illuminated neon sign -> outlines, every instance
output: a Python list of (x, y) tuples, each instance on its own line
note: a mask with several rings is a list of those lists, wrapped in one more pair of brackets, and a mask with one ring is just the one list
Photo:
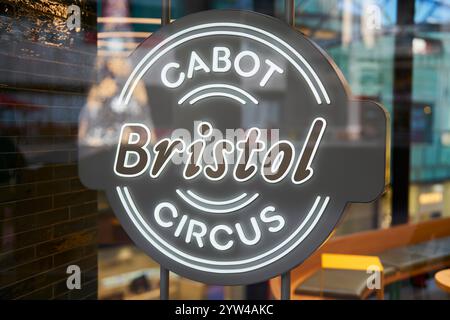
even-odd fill
[[(386, 166), (387, 114), (381, 106), (373, 102), (353, 100), (344, 79), (330, 58), (311, 41), (282, 22), (266, 16), (249, 12), (219, 10), (204, 12), (185, 17), (163, 28), (144, 41), (130, 58), (131, 69), (128, 77), (123, 79), (114, 101), (116, 113), (112, 112), (110, 123), (90, 121), (91, 132), (102, 131), (115, 138), (100, 143), (83, 133), (79, 136), (80, 153), (79, 170), (83, 183), (92, 188), (106, 191), (110, 204), (125, 229), (136, 244), (169, 270), (198, 281), (228, 285), (258, 282), (283, 273), (301, 263), (325, 241), (341, 218), (345, 207), (350, 202), (367, 202), (375, 199), (384, 191)], [(136, 111), (143, 92), (149, 96), (143, 110)]]

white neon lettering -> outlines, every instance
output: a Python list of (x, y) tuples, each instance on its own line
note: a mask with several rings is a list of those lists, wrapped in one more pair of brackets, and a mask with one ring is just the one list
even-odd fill
[(327, 125), (326, 119), (322, 118), (316, 118), (310, 128), (306, 139), (299, 156), (296, 164), (295, 167), (298, 167), (299, 163), (300, 163), (306, 148), (313, 129), (316, 122), (321, 122), (324, 124), (323, 125), (320, 132), (315, 144), (310, 158), (309, 159), (306, 170), (308, 171), (308, 176), (300, 181), (297, 181), (294, 177), (295, 171), (292, 175), (291, 180), (294, 184), (301, 184), (305, 182), (311, 178), (314, 172), (313, 167), (312, 169), (311, 164), (314, 158), (319, 146)]
[(174, 219), (178, 217), (178, 212), (175, 206), (172, 204), (168, 202), (163, 202), (159, 204), (155, 207), (154, 213), (154, 217), (157, 223), (161, 226), (165, 228), (168, 228), (173, 226), (173, 222), (171, 221), (165, 221), (161, 219), (161, 212), (163, 209), (167, 209), (170, 211), (171, 215)]
[(174, 234), (175, 237), (179, 237), (181, 233), (188, 218), (188, 216), (187, 215), (183, 215), (178, 226), (177, 226), (176, 230)]
[[(114, 172), (117, 176), (126, 177), (135, 177), (140, 175), (147, 170), (150, 163), (150, 153), (147, 148), (148, 144), (150, 143), (151, 137), (151, 132), (149, 128), (145, 125), (140, 123), (126, 123), (122, 125), (119, 137), (119, 142), (117, 146), (113, 168)], [(140, 148), (146, 155), (147, 159), (146, 163), (140, 171), (132, 174), (128, 174), (120, 173), (117, 169), (119, 162), (119, 152), (120, 152), (124, 135), (129, 128), (134, 126), (142, 128), (147, 132), (147, 138), (144, 144)], [(140, 155), (135, 151), (127, 150), (125, 154), (123, 166), (128, 168), (132, 167), (128, 162), (130, 153), (135, 155), (136, 160), (133, 166), (137, 164), (141, 161)], [(136, 144), (140, 139), (140, 135), (135, 132), (131, 132), (128, 140), (128, 144), (136, 145)], [(137, 140), (133, 140), (133, 137), (137, 137)]]
[[(186, 162), (185, 167), (183, 171), (183, 175), (184, 179), (188, 180), (193, 179), (199, 175), (203, 170), (202, 159), (204, 151), (206, 146), (206, 142), (200, 139), (196, 139), (187, 147), (186, 151), (189, 156)], [(207, 122), (201, 122), (197, 127), (197, 132), (199, 136), (205, 139), (212, 135), (213, 130), (211, 124)], [(198, 168), (197, 172), (192, 174), (188, 172), (189, 169), (194, 161), (194, 167)], [(208, 129), (205, 133), (201, 131), (205, 125)]]
[(260, 216), (261, 220), (266, 223), (278, 222), (277, 223), (279, 224), (276, 226), (272, 226), (268, 228), (269, 231), (274, 233), (279, 231), (284, 227), (285, 223), (285, 219), (280, 215), (276, 215), (268, 216), (269, 211), (270, 212), (275, 212), (275, 208), (272, 206), (268, 206), (261, 211)]
[(269, 59), (265, 59), (265, 63), (270, 66), (269, 67), (269, 68), (265, 75), (263, 77), (259, 84), (262, 87), (264, 87), (268, 82), (271, 77), (274, 73), (275, 71), (281, 74), (285, 71), (282, 69), (270, 60)]
[(273, 180), (267, 177), (276, 173), (280, 170), (280, 166), (282, 162), (286, 156), (285, 152), (282, 151), (278, 153), (270, 167), (266, 169), (263, 164), (260, 169), (260, 173), (265, 181), (271, 183), (276, 183), (284, 179), (291, 169), (294, 162), (295, 150), (295, 146), (289, 141), (285, 140), (281, 140), (272, 145), (269, 149), (263, 158), (262, 163), (265, 164), (269, 156), (274, 150), (278, 150), (280, 145), (283, 144), (289, 146), (292, 155), (287, 169), (285, 169), (283, 174), (277, 179)]
[(161, 80), (166, 87), (171, 88), (176, 88), (178, 87), (184, 82), (185, 78), (185, 74), (184, 72), (180, 72), (178, 79), (174, 82), (170, 82), (167, 78), (167, 74), (169, 70), (173, 68), (176, 69), (180, 68), (180, 64), (173, 62), (164, 66), (161, 72)]
[(319, 95), (316, 88), (312, 82), (308, 75), (302, 67), (284, 51), (277, 46), (267, 41), (256, 36), (251, 35), (244, 32), (226, 31), (217, 31), (203, 32), (185, 37), (175, 42), (164, 49), (156, 53), (162, 46), (175, 39), (189, 32), (204, 29), (218, 27), (235, 27), (241, 29), (253, 30), (271, 38), (280, 44), (289, 51), (294, 54), (313, 76), (314, 80), (319, 87), (324, 97), (327, 104), (332, 103), (322, 83), (314, 70), (300, 53), (299, 53), (287, 43), (273, 34), (262, 29), (243, 24), (235, 23), (228, 23), (210, 23), (188, 28), (173, 35), (158, 44), (151, 50), (146, 55), (137, 65), (127, 80), (123, 88), (119, 97), (119, 102), (128, 104), (131, 97), (139, 81), (147, 71), (159, 58), (163, 56), (169, 51), (184, 43), (197, 38), (221, 35), (235, 35), (255, 40), (271, 48), (276, 51), (289, 61), (299, 72), (308, 84), (315, 98), (318, 105), (322, 105), (322, 100)]
[[(154, 146), (153, 150), (155, 154), (155, 160), (150, 170), (150, 176), (153, 178), (157, 178), (165, 168), (175, 153), (182, 153), (186, 148), (185, 142), (181, 139), (176, 139), (172, 140), (168, 138), (166, 138), (161, 140)], [(153, 173), (153, 170), (159, 156), (160, 156), (160, 152), (158, 146), (164, 142), (168, 142), (169, 144), (174, 142), (179, 143), (180, 147), (178, 149), (177, 147), (173, 148), (170, 153), (164, 161), (162, 166), (160, 167), (156, 173)]]
[(240, 239), (243, 243), (250, 246), (250, 245), (254, 245), (258, 243), (260, 241), (261, 237), (261, 232), (258, 224), (255, 218), (251, 217), (250, 219), (253, 230), (255, 234), (253, 239), (248, 239), (247, 235), (244, 232), (242, 227), (240, 223), (236, 223), (235, 226)]
[[(185, 242), (188, 243), (195, 242), (201, 249), (206, 244), (203, 242), (209, 239), (210, 243), (215, 249), (223, 251), (233, 247), (234, 241), (230, 239), (227, 239), (226, 235), (231, 236), (234, 230), (226, 225), (218, 225), (212, 228), (210, 232), (208, 232), (209, 228), (205, 223), (194, 219), (190, 219), (187, 215), (183, 215), (175, 231), (175, 237), (179, 237), (186, 224), (188, 225), (186, 235)], [(174, 226), (175, 221), (171, 220), (167, 214), (170, 213), (173, 218), (178, 218), (178, 213), (176, 207), (167, 202), (168, 203), (163, 203), (156, 207), (154, 212), (156, 221), (161, 227), (168, 228)], [(256, 245), (261, 239), (261, 230), (255, 217), (251, 217), (250, 222), (254, 232), (254, 236), (251, 236), (243, 230), (248, 230), (240, 224), (242, 223), (236, 223), (234, 226), (237, 234), (242, 243), (248, 246)], [(270, 206), (263, 209), (259, 215), (260, 221), (272, 224), (266, 227), (269, 232), (277, 232), (285, 226), (285, 221), (282, 215), (276, 214), (270, 214), (276, 211), (274, 207)], [(217, 171), (219, 167), (218, 158), (214, 152), (213, 155), (214, 165), (211, 165), (202, 167), (201, 156), (195, 159), (195, 164), (199, 166), (201, 170), (199, 171), (204, 173), (206, 177), (213, 181), (215, 179), (220, 180), (226, 175), (227, 170), (218, 177), (214, 178), (206, 173), (206, 169), (213, 169)], [(309, 176), (300, 182), (301, 183), (310, 178), (313, 174), (311, 165), (325, 129), (326, 124), (325, 120), (321, 118), (317, 118), (313, 124), (322, 119), (325, 125), (322, 127), (319, 138), (318, 138), (311, 156), (309, 158), (308, 168)], [(118, 191), (121, 200), (128, 215), (130, 215), (129, 205), (134, 210), (134, 218), (133, 223), (135, 223), (136, 219), (141, 220), (141, 215), (135, 210), (133, 202), (129, 198), (128, 191), (124, 188), (128, 200), (128, 204), (124, 199), (123, 195)], [(251, 148), (250, 158), (245, 161), (246, 169), (253, 168), (251, 175), (247, 178), (240, 181), (244, 181), (251, 178), (256, 172), (257, 167), (254, 165), (252, 160), (255, 152), (261, 151), (258, 148)], [(283, 151), (275, 156), (275, 160), (270, 168), (272, 172), (278, 172), (280, 169), (286, 156), (285, 152)], [(314, 228), (329, 200), (328, 196), (322, 206), (322, 209), (309, 226), (307, 232), (308, 233)], [(283, 175), (277, 181), (282, 180), (287, 175), (291, 168), (294, 161), (295, 148), (292, 145), (291, 149), (292, 153), (292, 157), (289, 161), (289, 168), (284, 171), (283, 169)], [(264, 76), (260, 83), (261, 86), (265, 86), (270, 79), (277, 70), (275, 68), (271, 73), (267, 72)], [(250, 74), (254, 71), (257, 64), (253, 58), (253, 68), (249, 71), (240, 70), (245, 73), (250, 77), (258, 72), (260, 67), (259, 58), (257, 55), (258, 63), (257, 69), (254, 74)], [(206, 71), (200, 63), (195, 62), (192, 67), (191, 78), (193, 75), (194, 71), (203, 70), (208, 73), (210, 69), (205, 65), (208, 69), (208, 71)], [(140, 141), (140, 135), (133, 133), (129, 135), (128, 143), (132, 144)], [(193, 147), (195, 142), (200, 143), (201, 147), (200, 155), (205, 151), (206, 142), (200, 139), (193, 142), (189, 147)], [(143, 228), (147, 229), (148, 223), (140, 221), (141, 223), (138, 228), (142, 235), (148, 240), (149, 238), (142, 232)], [(171, 157), (176, 151), (173, 151), (165, 161), (162, 167), (155, 175), (156, 178), (161, 173)], [(225, 159), (225, 153), (230, 153), (234, 150), (227, 152), (227, 148), (223, 148), (219, 154), (224, 157), (225, 167), (228, 170), (228, 166)], [(189, 262), (186, 262), (198, 270), (207, 269), (209, 268), (202, 266), (197, 266)], [(299, 158), (298, 163), (300, 163), (300, 160), (305, 150), (307, 143), (305, 142), (304, 146)], [(195, 97), (189, 102), (193, 105), (192, 101), (198, 101), (204, 98)], [(130, 154), (126, 154), (125, 166), (127, 166), (128, 158), (133, 151), (130, 151)], [(185, 167), (184, 176), (185, 180), (194, 177), (192, 176), (186, 177), (186, 169)], [(312, 127), (308, 134), (306, 141), (308, 141), (312, 131)], [(191, 154), (191, 160), (194, 153), (193, 149), (187, 152)], [(297, 246), (304, 238), (302, 233), (300, 242), (295, 241)], [(239, 74), (240, 65), (238, 61), (238, 68), (235, 67)], [(238, 272), (244, 272), (245, 268), (240, 268)], [(195, 199), (192, 195), (188, 190), (188, 195)], [(161, 246), (154, 246), (160, 251)], [(200, 136), (207, 137), (207, 134), (202, 135), (200, 131)], [(210, 92), (200, 96), (201, 97), (212, 93)], [(308, 149), (308, 155), (311, 155), (310, 148)], [(215, 150), (218, 144), (215, 144), (213, 149)], [(220, 264), (229, 261), (219, 261)], [(284, 162), (283, 168), (285, 168), (287, 164)], [(191, 62), (189, 66), (189, 72), (191, 69)], [(247, 69), (246, 64), (244, 64), (244, 69)], [(234, 145), (230, 143), (230, 147), (234, 147)], [(306, 162), (304, 161), (302, 166), (303, 168)], [(178, 260), (184, 260), (177, 256)], [(240, 156), (242, 159), (243, 155), (241, 152)], [(293, 175), (292, 181), (295, 183)], [(220, 141), (223, 144), (225, 140)], [(159, 153), (155, 152), (157, 157)], [(317, 133), (318, 129), (313, 132)], [(264, 155), (268, 156), (269, 152)], [(260, 134), (258, 130), (258, 138)], [(135, 154), (139, 157), (139, 153)], [(186, 202), (190, 203), (182, 197)], [(196, 204), (196, 208), (198, 208), (198, 204)], [(212, 126), (209, 127), (212, 131)], [(219, 233), (223, 233), (222, 234), (218, 236)], [(236, 146), (239, 146), (238, 142)], [(196, 239), (193, 242), (192, 239)], [(190, 199), (193, 204), (194, 202)], [(191, 258), (193, 257), (188, 254)], [(272, 147), (270, 151), (274, 148)]]
[[(189, 156), (184, 169), (183, 174), (184, 179), (188, 180), (193, 179), (199, 175), (202, 171), (202, 155), (206, 146), (206, 142), (202, 140), (194, 140), (187, 148), (187, 152)], [(195, 159), (196, 161), (195, 162), (195, 166), (199, 167), (199, 168), (195, 174), (188, 175), (188, 169), (190, 165), (193, 161)], [(197, 146), (199, 143), (200, 145), (200, 151)], [(196, 159), (195, 158), (196, 156), (197, 155)]]
[(195, 51), (192, 51), (191, 53), (188, 70), (187, 76), (190, 80), (193, 76), (195, 70), (196, 71), (202, 70), (207, 73), (211, 72), (209, 68), (206, 64)]
[[(212, 71), (215, 72), (226, 72), (230, 70), (231, 68), (231, 63), (230, 59), (231, 53), (229, 48), (225, 47), (214, 47), (213, 50), (213, 60)], [(224, 66), (219, 66), (220, 62), (224, 63)]]
[[(230, 154), (234, 152), (234, 145), (229, 141), (225, 139), (221, 139), (214, 144), (213, 149), (213, 157), (214, 165), (209, 165), (205, 166), (204, 171), (204, 175), (209, 179), (213, 181), (218, 181), (225, 177), (228, 171), (228, 163), (226, 154)], [(219, 167), (219, 160), (217, 157), (217, 152), (221, 152), (224, 166), (224, 170), (220, 176), (213, 178), (208, 174), (208, 170), (217, 171)], [(222, 147), (225, 143), (228, 147)]]
[(233, 230), (228, 226), (224, 225), (218, 225), (214, 227), (213, 227), (210, 233), (210, 241), (213, 247), (219, 250), (223, 251), (228, 249), (232, 247), (234, 242), (235, 241), (231, 240), (227, 241), (227, 243), (223, 244), (219, 244), (216, 238), (216, 234), (220, 231), (223, 231), (229, 235), (233, 234)]
[[(290, 252), (306, 239), (310, 233), (315, 227), (322, 216), (331, 198), (326, 197), (318, 212), (316, 213), (317, 206), (321, 200), (320, 196), (317, 197), (307, 216), (293, 233), (283, 241), (273, 248), (257, 256), (243, 260), (231, 261), (217, 261), (200, 258), (187, 254), (166, 242), (148, 225), (137, 209), (128, 191), (127, 187), (124, 187), (125, 197), (120, 187), (116, 187), (117, 193), (126, 212), (136, 227), (147, 240), (158, 250), (172, 259), (188, 267), (198, 270), (216, 273), (241, 273), (258, 269), (274, 262), (281, 258)], [(267, 256), (278, 251), (288, 244), (292, 240), (302, 231), (313, 217), (313, 221), (309, 226), (295, 242), (276, 256), (251, 267), (227, 269), (206, 267), (187, 261), (192, 261), (200, 263), (209, 264), (215, 266), (227, 266), (240, 265), (256, 261), (262, 259)], [(125, 199), (130, 203), (131, 209)], [(181, 256), (181, 258), (175, 255)]]
[[(257, 171), (257, 167), (255, 163), (254, 157), (255, 157), (257, 153), (265, 149), (265, 141), (260, 140), (261, 132), (259, 128), (253, 127), (248, 130), (245, 140), (238, 142), (236, 146), (238, 153), (237, 164), (234, 169), (233, 174), (234, 179), (239, 182), (243, 182), (249, 180), (255, 175)], [(246, 152), (244, 143), (249, 140), (253, 132), (256, 132), (256, 136), (248, 157), (247, 162), (245, 159), (245, 152)], [(238, 165), (244, 163), (245, 163), (245, 170), (251, 170), (251, 174), (244, 178), (239, 178), (237, 174)]]
[(203, 241), (203, 237), (206, 235), (207, 229), (206, 225), (202, 222), (194, 219), (191, 219), (189, 223), (185, 241), (187, 242), (185, 243), (190, 243), (193, 236), (196, 240), (199, 247), (201, 248), (204, 246)]
[[(236, 71), (240, 76), (245, 77), (251, 77), (253, 76), (259, 71), (260, 67), (260, 60), (258, 56), (254, 52), (247, 50), (240, 52), (236, 57), (234, 61), (234, 67)], [(241, 60), (245, 57), (250, 57), (253, 61), (253, 67), (248, 71), (243, 71), (240, 65)]]
[[(269, 149), (265, 151), (265, 141), (261, 139), (261, 130), (255, 127), (248, 129), (243, 140), (239, 138), (236, 142), (226, 139), (215, 140), (214, 144), (209, 144), (208, 140), (213, 140), (212, 135), (215, 130), (209, 122), (201, 122), (195, 126), (198, 137), (186, 147), (184, 140), (179, 138), (165, 138), (157, 142), (153, 148), (154, 158), (151, 162), (150, 154), (146, 147), (150, 141), (150, 130), (143, 124), (124, 124), (121, 133), (121, 139), (117, 148), (114, 167), (114, 171), (117, 175), (127, 177), (134, 177), (139, 175), (151, 165), (149, 172), (150, 178), (158, 178), (167, 167), (171, 161), (176, 165), (184, 165), (183, 178), (187, 180), (193, 179), (201, 174), (210, 181), (218, 181), (224, 178), (231, 170), (234, 180), (238, 182), (243, 182), (253, 178), (258, 172), (267, 183), (276, 183), (285, 179), (287, 175), (291, 173), (291, 182), (298, 185), (310, 180), (314, 172), (312, 165), (326, 128), (326, 120), (320, 117), (315, 119), (310, 127), (299, 156), (297, 156), (294, 145), (289, 140), (280, 140), (274, 143)], [(236, 158), (232, 170), (230, 156), (236, 152)], [(181, 159), (175, 159), (174, 154), (179, 154)], [(125, 133), (129, 126), (134, 126)], [(260, 159), (257, 155), (262, 152)]]

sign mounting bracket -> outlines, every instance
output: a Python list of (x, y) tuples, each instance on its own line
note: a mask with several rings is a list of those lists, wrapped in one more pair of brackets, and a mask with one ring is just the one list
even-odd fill
[[(280, 296), (281, 300), (290, 300), (291, 282), (291, 274), (290, 270), (285, 273), (281, 274), (281, 294)], [(295, 23), (295, 7), (294, 0), (285, 0), (285, 21), (292, 27), (294, 27)]]
[[(161, 265), (160, 266), (160, 300), (168, 300), (169, 298), (169, 277), (170, 271)], [(161, 0), (161, 10), (162, 8), (161, 17), (161, 25), (163, 26), (169, 24), (171, 20), (170, 16), (171, 10), (171, 0)]]

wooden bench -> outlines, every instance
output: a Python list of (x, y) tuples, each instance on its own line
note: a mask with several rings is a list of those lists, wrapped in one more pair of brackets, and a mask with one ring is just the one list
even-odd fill
[[(332, 291), (321, 294), (306, 294), (307, 290), (300, 290), (307, 285), (314, 286), (314, 279), (318, 277), (318, 272), (321, 272), (321, 254), (326, 253), (335, 253), (379, 256), (386, 270), (384, 277), (384, 284), (386, 285), (418, 275), (437, 270), (450, 266), (450, 254), (443, 256), (441, 250), (439, 255), (435, 249), (444, 250), (450, 249), (450, 228), (450, 217), (413, 224), (407, 224), (394, 227), (388, 229), (363, 232), (344, 236), (332, 237), (300, 266), (291, 271), (291, 299), (316, 299), (339, 298), (340, 294), (334, 295)], [(280, 295), (280, 277), (271, 279), (270, 284), (273, 295), (278, 299)], [(372, 293), (369, 289), (361, 291), (361, 284), (358, 290), (353, 290), (359, 294), (341, 297), (365, 299)], [(362, 274), (351, 273), (344, 270), (340, 277), (345, 276), (348, 280), (359, 278), (356, 282), (363, 280)], [(324, 277), (326, 285), (326, 277), (335, 277), (330, 273)]]

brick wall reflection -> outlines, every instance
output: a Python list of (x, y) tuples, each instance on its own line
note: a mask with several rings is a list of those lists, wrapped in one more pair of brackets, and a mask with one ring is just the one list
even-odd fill
[[(96, 54), (96, 5), (94, 1), (81, 0), (65, 1), (3, 1), (0, 5), (0, 299), (72, 299), (97, 298), (97, 193), (84, 188), (77, 177), (77, 144), (78, 116), (81, 108), (86, 102), (87, 93), (94, 80), (94, 69)], [(68, 290), (66, 284), (66, 267), (71, 264), (78, 264), (83, 272), (81, 290)], [(67, 7), (73, 3), (81, 8), (81, 32), (69, 31), (66, 25)]]

